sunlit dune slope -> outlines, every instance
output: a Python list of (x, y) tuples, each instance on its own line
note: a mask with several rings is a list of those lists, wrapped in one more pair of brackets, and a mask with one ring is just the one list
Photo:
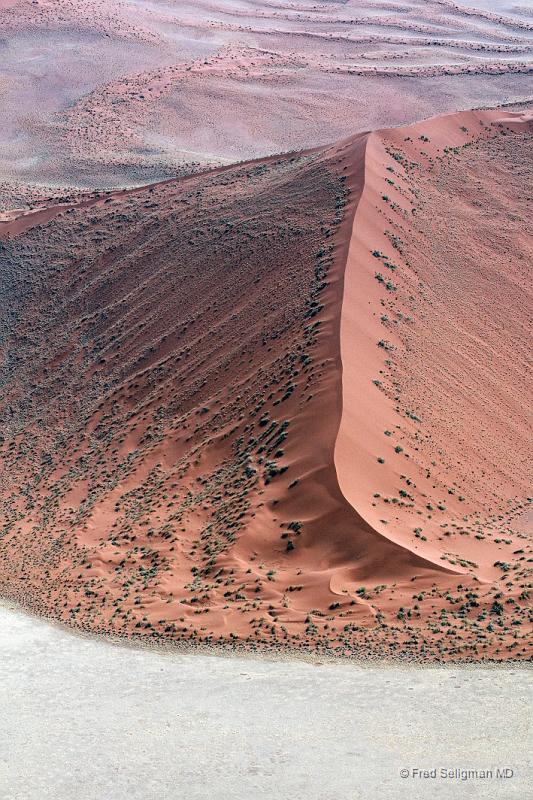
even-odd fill
[[(93, 631), (185, 641), (442, 658), (525, 657), (524, 557), (509, 552), (528, 547), (523, 529), (502, 533), (509, 545), (493, 537), (525, 509), (526, 465), (515, 471), (527, 443), (523, 419), (526, 385), (515, 381), (523, 368), (524, 351), (510, 346), (526, 323), (523, 283), (520, 264), (507, 268), (501, 252), (478, 292), (498, 274), (507, 292), (500, 314), (516, 309), (512, 327), (494, 341), (481, 315), (467, 329), (470, 345), (463, 354), (453, 338), (468, 287), (452, 293), (453, 273), (434, 302), (426, 287), (435, 269), (428, 230), (436, 208), (455, 207), (450, 171), (463, 169), (461, 160), (488, 147), (503, 174), (525, 146), (528, 126), (514, 118), (501, 129), (494, 114), (472, 114), (351, 138), (335, 146), (263, 159), (130, 191), (84, 195), (25, 216), (9, 215), (1, 225), (2, 442), (0, 572), (1, 592), (35, 611)], [(498, 386), (518, 413), (513, 426), (502, 413), (494, 423), (497, 437), (515, 436), (512, 458), (501, 444), (491, 460), (486, 445), (460, 448), (473, 413), (481, 430), (488, 407), (480, 401), (492, 371), (481, 368), (480, 353), (488, 341), (509, 368), (498, 373)], [(482, 470), (496, 476), (500, 519), (490, 527)], [(430, 384), (423, 416), (415, 378), (431, 358), (443, 366), (426, 372)], [(463, 527), (483, 527), (484, 541), (456, 530), (459, 514), (470, 515)], [(521, 204), (502, 228), (506, 237), (521, 228)], [(444, 509), (430, 515), (426, 505), (439, 502), (445, 488), (454, 488)], [(466, 373), (473, 387), (468, 404), (460, 399)], [(468, 238), (473, 216), (465, 210), (461, 225)], [(459, 407), (461, 426), (450, 432), (450, 417)], [(500, 547), (508, 571), (492, 566)], [(447, 333), (444, 343), (432, 336), (438, 326)], [(458, 364), (453, 386), (443, 378)], [(519, 193), (523, 173), (511, 177)], [(504, 581), (508, 608), (500, 599)], [(516, 249), (527, 256), (526, 240)]]
[(356, 211), (347, 261), (341, 327), (341, 353), (343, 365), (343, 412), (335, 453), (339, 482), (345, 496), (374, 527), (425, 556), (472, 568), (476, 575), (493, 580), (500, 572), (494, 561), (512, 562), (519, 543), (512, 533), (524, 515), (532, 482), (531, 335), (533, 241), (531, 237), (531, 120), (526, 116), (489, 111), (456, 114), (427, 120), (416, 125), (370, 134), (366, 151), (364, 192)]

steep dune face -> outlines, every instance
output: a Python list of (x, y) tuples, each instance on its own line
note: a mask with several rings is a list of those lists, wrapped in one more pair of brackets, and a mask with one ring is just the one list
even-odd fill
[[(84, 196), (2, 223), (1, 503), (0, 591), (36, 611), (94, 631), (211, 643), (240, 641), (251, 647), (273, 646), (442, 657), (523, 657), (522, 628), (513, 628), (506, 608), (497, 629), (478, 626), (477, 615), (497, 603), (497, 580), (465, 558), (447, 558), (432, 520), (424, 526), (424, 540), (406, 533), (418, 508), (394, 502), (396, 518), (387, 517), (370, 491), (384, 497), (391, 485), (405, 479), (408, 495), (414, 491), (411, 473), (400, 479), (374, 448), (375, 431), (391, 425), (390, 445), (418, 435), (415, 402), (408, 386), (396, 389), (412, 416), (396, 413), (387, 379), (371, 384), (382, 365), (383, 348), (371, 342), (377, 309), (388, 290), (370, 274), (367, 232), (383, 237), (386, 213), (399, 215), (388, 223), (397, 235), (405, 213), (373, 202), (384, 154), (418, 132), (416, 128), (354, 137), (335, 146), (260, 160), (131, 191)], [(442, 447), (439, 417), (446, 411), (445, 394), (436, 393), (429, 441), (410, 462), (420, 487), (431, 449)], [(456, 148), (475, 138), (461, 130), (467, 123), (460, 117), (444, 122), (446, 146)], [(425, 327), (421, 339), (406, 340), (403, 360), (393, 367), (405, 382), (417, 371), (406, 355), (428, 339)], [(508, 591), (515, 619), (523, 623), (523, 603), (515, 581)], [(478, 132), (493, 144), (501, 134), (484, 116)], [(460, 609), (459, 620), (445, 635), (439, 623)], [(471, 514), (486, 498), (464, 491)], [(513, 148), (526, 135), (514, 121)], [(416, 171), (417, 181), (431, 174), (430, 152), (426, 169)], [(504, 461), (501, 472), (512, 477), (514, 462)], [(415, 285), (410, 291), (420, 304), (425, 293)], [(490, 580), (480, 598), (479, 579)], [(486, 469), (486, 452), (474, 464)], [(394, 190), (417, 192), (416, 184)], [(482, 376), (473, 381), (482, 393)]]
[(334, 453), (342, 493), (376, 530), (432, 561), (449, 564), (464, 573), (465, 580), (482, 580), (484, 597), (501, 596), (502, 587), (513, 612), (518, 598), (526, 603), (530, 586), (531, 526), (528, 522), (532, 437), (530, 340), (532, 297), (530, 280), (533, 246), (528, 230), (531, 217), (531, 122), (527, 115), (503, 115), (499, 112), (470, 112), (432, 119), (415, 125), (371, 134), (367, 143), (364, 190), (356, 211), (347, 261), (341, 325), (341, 352), (343, 367), (343, 411)]
[[(508, 499), (526, 498), (531, 479), (528, 451), (531, 436), (529, 350), (531, 295), (528, 279), (533, 247), (528, 232), (530, 165), (528, 151), (531, 142), (527, 117), (489, 112), (473, 112), (432, 119), (413, 126), (371, 134), (367, 148), (365, 189), (355, 217), (347, 262), (340, 345), (344, 367), (344, 410), (336, 450), (340, 483), (347, 496), (380, 528), (383, 502), (372, 503), (372, 487), (392, 489), (391, 480), (397, 483), (406, 464), (431, 475), (423, 480), (426, 501), (453, 509), (453, 518), (482, 509), (505, 515), (505, 525), (522, 508), (505, 508)], [(405, 501), (387, 523), (402, 533), (415, 508), (425, 506), (419, 493), (415, 506)], [(363, 486), (349, 467), (353, 447), (365, 464)], [(430, 530), (449, 520), (447, 515), (423, 513)], [(432, 549), (414, 542), (429, 555)], [(376, 459), (386, 454), (384, 466)], [(457, 494), (465, 495), (459, 506)]]
[[(338, 344), (343, 258), (337, 257), (341, 222), (350, 215), (362, 187), (365, 135), (330, 149), (269, 159), (139, 191), (93, 196), (5, 221), (3, 228), (4, 329), (3, 334), (3, 591), (35, 609), (96, 630), (210, 640), (217, 636), (276, 642), (298, 640), (307, 626), (311, 637), (328, 640), (325, 615), (333, 602), (353, 619), (371, 621), (375, 611), (348, 591), (358, 576), (409, 574), (424, 561), (375, 534), (338, 492), (332, 455), (340, 413), (340, 366)], [(306, 620), (312, 608), (323, 616), (318, 625)]]

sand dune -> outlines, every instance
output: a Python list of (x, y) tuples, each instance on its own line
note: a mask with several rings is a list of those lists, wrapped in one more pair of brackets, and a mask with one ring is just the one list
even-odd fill
[[(0, 224), (2, 274), (2, 441), (0, 575), (2, 593), (37, 612), (92, 631), (186, 642), (439, 659), (526, 658), (527, 562), (531, 549), (526, 520), (530, 438), (527, 373), (528, 285), (525, 269), (532, 243), (525, 239), (530, 125), (525, 114), (470, 112), (348, 138), (333, 146), (269, 157), (132, 190), (74, 195), (32, 213), (8, 214)], [(469, 191), (459, 197), (457, 180), (467, 175)]]
[[(470, 112), (435, 118), (412, 126), (370, 134), (366, 149), (365, 188), (355, 216), (347, 261), (341, 331), (343, 371), (343, 413), (336, 445), (336, 462), (340, 485), (346, 497), (369, 518), (373, 526), (393, 537), (409, 523), (429, 535), (427, 545), (413, 539), (415, 549), (441, 559), (442, 528), (455, 528), (451, 535), (461, 557), (492, 558), (492, 550), (455, 535), (482, 529), (486, 536), (498, 535), (522, 513), (531, 480), (528, 455), (531, 433), (529, 382), (528, 322), (531, 298), (527, 275), (533, 252), (527, 235), (529, 202), (524, 181), (529, 174), (528, 158), (530, 115), (503, 115), (499, 112)], [(396, 497), (389, 508), (372, 491), (385, 489)], [(502, 137), (494, 139), (494, 126), (503, 134), (516, 131), (513, 150)], [(362, 475), (351, 470), (354, 456), (363, 467)], [(491, 512), (490, 519), (477, 518), (483, 508)], [(482, 170), (490, 161), (495, 171)], [(520, 179), (508, 179), (514, 171)], [(376, 459), (386, 455), (384, 465)]]

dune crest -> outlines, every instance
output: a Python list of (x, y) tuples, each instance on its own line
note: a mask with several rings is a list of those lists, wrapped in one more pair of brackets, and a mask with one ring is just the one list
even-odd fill
[[(4, 523), (0, 541), (0, 592), (37, 612), (92, 631), (160, 640), (431, 658), (524, 658), (526, 600), (524, 558), (530, 541), (523, 529), (527, 479), (527, 385), (520, 377), (526, 353), (519, 340), (527, 325), (523, 266), (531, 244), (523, 240), (510, 266), (501, 259), (521, 222), (526, 161), (513, 173), (512, 159), (526, 150), (528, 118), (506, 112), (468, 112), (354, 137), (332, 146), (270, 157), (130, 190), (79, 195), (29, 213), (6, 215), (0, 225), (3, 298), (0, 490)], [(456, 243), (446, 230), (451, 258), (436, 287), (429, 226), (437, 208), (457, 205), (457, 174), (462, 174), (469, 163), (478, 192), (498, 198), (505, 180), (516, 195), (517, 220), (507, 219), (492, 247), (498, 263), (480, 272), (474, 318), (467, 324), (463, 303), (471, 285), (453, 288), (464, 270), (457, 253), (481, 220), (464, 207)], [(416, 390), (417, 358), (432, 381), (430, 407)], [(483, 432), (489, 420), (500, 440), (514, 443), (512, 453), (501, 444), (492, 455)], [(478, 164), (489, 153), (499, 171), (496, 178), (480, 174)], [(494, 388), (493, 372), (501, 391), (487, 414), (480, 397)], [(463, 443), (473, 414), (479, 435), (472, 449)], [(496, 336), (511, 306), (516, 313), (504, 336)], [(474, 477), (469, 483), (460, 448), (468, 455)], [(436, 325), (447, 334), (442, 341), (429, 335)], [(495, 288), (506, 292), (495, 312)], [(491, 325), (478, 311), (490, 304)], [(461, 425), (449, 429), (459, 407)], [(461, 407), (468, 377), (469, 401)], [(483, 486), (488, 469), (493, 486)]]
[[(474, 177), (465, 175), (467, 185), (446, 184), (448, 174), (459, 157), (468, 165), (471, 148), (483, 148), (483, 143), (494, 143), (494, 130), (507, 135), (511, 130), (527, 137), (532, 125), (529, 113), (508, 114), (500, 111), (478, 111), (446, 115), (401, 128), (374, 132), (369, 135), (365, 163), (365, 185), (355, 213), (347, 257), (341, 325), (341, 350), (343, 365), (343, 411), (334, 452), (340, 486), (346, 498), (379, 530), (393, 539), (405, 543), (404, 529), (407, 520), (413, 518), (411, 497), (395, 500), (398, 526), (391, 520), (381, 520), (384, 504), (372, 501), (372, 488), (391, 490), (402, 482), (403, 465), (414, 466), (418, 481), (427, 492), (424, 499), (431, 501), (434, 478), (422, 476), (429, 464), (403, 448), (404, 440), (424, 438), (421, 399), (411, 390), (407, 398), (392, 395), (400, 389), (398, 356), (418, 345), (416, 312), (437, 325), (451, 326), (445, 315), (459, 314), (463, 326), (460, 337), (481, 338), (487, 336), (485, 320), (475, 314), (466, 328), (465, 308), (445, 307), (459, 298), (450, 294), (448, 282), (465, 266), (469, 268), (470, 251), (464, 255), (464, 264), (459, 261), (458, 247), (475, 249), (480, 239), (474, 231), (481, 219), (464, 216), (461, 220), (464, 227), (454, 241), (449, 238), (443, 259), (437, 249), (422, 265), (419, 248), (428, 234), (427, 224), (432, 212), (443, 213), (422, 195), (431, 181), (440, 181), (438, 200), (461, 204), (469, 202), (470, 177), (481, 194), (483, 184)], [(520, 440), (522, 462), (513, 463), (509, 453), (500, 452), (500, 468), (509, 461), (509, 474), (506, 489), (526, 498), (529, 477), (517, 464), (526, 465), (531, 419), (528, 409), (527, 381), (505, 386), (515, 376), (503, 373), (498, 376), (504, 388), (496, 389), (494, 376), (486, 388), (501, 395), (518, 389), (522, 427)], [(493, 297), (483, 293), (505, 288), (505, 277), (516, 291), (520, 282), (526, 279), (527, 263), (515, 275), (499, 275), (502, 264), (497, 261), (490, 275), (479, 274), (481, 302), (493, 302)], [(445, 337), (431, 353), (434, 360), (448, 358), (450, 365), (449, 379), (455, 366), (456, 393), (464, 389), (462, 370), (473, 368), (473, 363), (452, 363), (451, 342)], [(500, 319), (507, 322), (515, 309), (523, 315), (516, 320), (515, 336), (526, 330), (527, 303), (514, 303), (516, 296), (498, 296)], [(453, 506), (457, 516), (473, 510), (467, 501), (459, 506), (453, 495), (459, 492), (457, 486), (441, 501)], [(440, 546), (413, 541), (409, 545), (431, 557), (441, 557)], [(466, 399), (460, 395), (446, 398), (447, 407), (439, 408), (441, 414)], [(512, 360), (511, 335), (503, 342), (510, 350), (499, 354), (499, 361)], [(442, 463), (439, 491), (449, 493), (442, 481), (447, 470), (453, 476), (451, 465)], [(512, 436), (513, 423), (509, 421), (508, 431), (499, 419), (501, 437)], [(438, 288), (426, 284), (427, 277), (434, 278), (440, 268)], [(476, 500), (491, 505), (488, 492), (476, 494)], [(448, 518), (441, 515), (428, 526), (437, 529)], [(523, 252), (515, 254), (523, 261), (531, 252), (530, 242)], [(354, 455), (362, 466), (361, 474), (352, 469)], [(424, 363), (420, 378), (425, 369), (433, 379), (431, 364)], [(435, 215), (441, 226), (455, 224)], [(520, 354), (527, 372), (526, 348)], [(498, 287), (489, 280), (501, 277), (502, 285)], [(429, 432), (444, 435), (436, 426)], [(405, 297), (408, 290), (418, 294)], [(495, 257), (504, 255), (504, 247)], [(386, 454), (385, 464), (378, 462)], [(487, 376), (475, 375), (479, 381)]]

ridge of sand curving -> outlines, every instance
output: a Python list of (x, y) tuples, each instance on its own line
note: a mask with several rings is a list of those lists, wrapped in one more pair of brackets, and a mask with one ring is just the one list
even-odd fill
[[(375, 530), (430, 560), (473, 572), (483, 581), (495, 581), (503, 565), (528, 551), (521, 548), (522, 527), (528, 528), (527, 496), (531, 481), (530, 451), (532, 426), (529, 359), (527, 351), (532, 300), (527, 278), (533, 245), (527, 234), (528, 216), (527, 182), (531, 173), (527, 157), (533, 127), (531, 114), (496, 111), (472, 111), (437, 117), (410, 126), (373, 132), (367, 139), (364, 186), (355, 212), (347, 253), (340, 330), (342, 366), (342, 413), (333, 457), (342, 494)], [(472, 191), (480, 197), (472, 203), (479, 208), (487, 198), (494, 203), (486, 222), (468, 209)], [(466, 208), (458, 229), (446, 205)], [(481, 163), (491, 155), (491, 170), (468, 169), (474, 160)], [(491, 268), (479, 269), (472, 258), (490, 256)], [(438, 228), (445, 229), (433, 251), (429, 243)], [(500, 213), (500, 231), (494, 235), (494, 222)], [(425, 380), (432, 394), (419, 390)], [(485, 237), (487, 253), (480, 250), (480, 241)]]
[[(2, 329), (0, 479), (0, 592), (35, 612), (93, 632), (162, 641), (441, 659), (527, 658), (525, 553), (530, 544), (523, 527), (525, 468), (522, 482), (513, 476), (524, 451), (524, 428), (498, 419), (497, 436), (513, 440), (515, 457), (499, 447), (496, 464), (481, 439), (467, 456), (476, 470), (487, 470), (499, 480), (498, 520), (482, 520), (480, 510), (488, 507), (480, 476), (463, 488), (465, 475), (450, 459), (459, 445), (437, 460), (449, 407), (440, 374), (425, 366), (434, 396), (433, 408), (424, 409), (408, 380), (421, 374), (409, 355), (432, 343), (433, 303), (441, 326), (447, 321), (426, 286), (433, 269), (424, 226), (436, 204), (452, 203), (455, 171), (465, 172), (463, 158), (483, 160), (485, 146), (511, 187), (514, 217), (501, 226), (498, 256), (509, 247), (504, 234), (524, 229), (522, 187), (527, 176), (521, 116), (472, 112), (403, 128), (357, 135), (332, 146), (260, 159), (136, 189), (71, 197), (30, 214), (7, 215), (1, 230)], [(504, 404), (511, 389), (522, 403), (524, 386), (515, 384), (525, 351), (519, 342), (525, 307), (512, 286), (525, 290), (520, 263), (499, 270), (516, 318), (501, 341), (502, 356), (515, 372), (497, 372)], [(453, 339), (461, 304), (448, 287), (444, 295), (453, 322), (446, 334), (474, 377), (473, 400), (488, 387), (485, 371), (471, 367), (479, 337), (496, 346), (489, 329), (470, 327), (466, 353)], [(485, 411), (456, 393), (464, 423), (474, 412), (483, 423)], [(481, 301), (489, 302), (492, 273), (482, 277)], [(443, 511), (433, 488), (452, 489)], [(420, 531), (410, 534), (414, 519), (424, 516)], [(490, 211), (502, 215), (498, 199), (496, 190)], [(468, 234), (471, 208), (459, 227)], [(457, 530), (458, 514), (471, 516)], [(515, 155), (519, 173), (509, 175)]]

